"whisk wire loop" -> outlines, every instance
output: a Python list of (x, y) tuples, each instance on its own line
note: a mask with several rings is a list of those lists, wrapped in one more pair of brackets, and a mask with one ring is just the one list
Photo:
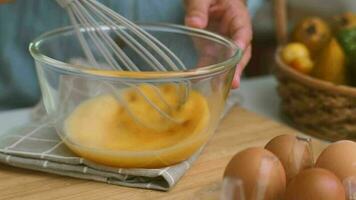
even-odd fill
[(89, 6), (98, 16), (104, 23), (104, 25), (109, 26), (107, 27), (112, 27), (112, 29), (118, 37), (125, 41), (128, 41), (125, 43), (129, 46), (138, 54), (156, 71), (160, 71), (166, 70), (163, 66), (153, 55), (128, 33), (120, 29), (114, 28), (114, 27), (118, 25), (116, 24), (112, 20), (102, 13), (94, 6), (90, 4), (88, 4)]
[(130, 71), (139, 71), (139, 69), (128, 56), (124, 53), (122, 49), (117, 46), (119, 45), (115, 45), (115, 41), (108, 35), (106, 31), (100, 31), (101, 27), (101, 23), (100, 25), (89, 13), (85, 7), (80, 4), (77, 3), (78, 8), (82, 9), (81, 10), (87, 18), (87, 22), (95, 27), (96, 31), (94, 32), (98, 32), (102, 39), (105, 43), (113, 52), (117, 52), (118, 53), (113, 55), (116, 55), (119, 59), (119, 60), (123, 62), (124, 65), (128, 67)]
[[(187, 69), (183, 62), (167, 47), (163, 43), (139, 26), (95, 0), (56, 0), (60, 5), (67, 10), (70, 20), (73, 25), (80, 44), (86, 57), (91, 65), (95, 67), (113, 70), (143, 71), (134, 63), (133, 57), (130, 58), (123, 48), (116, 42), (116, 38), (122, 40), (127, 47), (134, 52), (154, 71), (185, 71)], [(176, 86), (176, 90), (179, 97), (179, 102), (177, 108), (173, 108), (173, 104), (169, 104), (162, 93), (161, 89), (152, 84), (145, 84), (152, 88), (154, 93), (161, 104), (159, 106), (152, 101), (137, 85), (123, 81), (118, 81), (132, 88), (156, 111), (164, 118), (179, 125), (182, 121), (173, 117), (171, 114), (173, 110), (178, 108), (186, 102), (189, 96), (191, 85), (190, 81), (177, 81), (173, 82)], [(113, 90), (115, 95), (135, 121), (148, 127), (155, 127), (141, 121), (129, 108), (128, 103), (124, 101), (111, 84), (110, 86)]]
[[(182, 61), (170, 50), (164, 45), (154, 37), (145, 31), (140, 27), (122, 16), (119, 14), (108, 8), (102, 4), (94, 0), (87, 0), (86, 3), (94, 5), (102, 9), (103, 13), (105, 13), (113, 18), (115, 21), (124, 26), (133, 33), (140, 38), (158, 54), (164, 61), (168, 63), (168, 65), (173, 71), (186, 70), (186, 68)], [(173, 62), (169, 56), (170, 56), (175, 59), (181, 68), (180, 70), (174, 62)], [(167, 71), (167, 69), (160, 69), (163, 71)]]

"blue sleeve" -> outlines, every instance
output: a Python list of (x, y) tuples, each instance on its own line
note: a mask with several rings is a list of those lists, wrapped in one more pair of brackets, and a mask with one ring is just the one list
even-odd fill
[[(12, 3), (6, 4), (0, 4), (0, 109), (18, 107), (30, 106), (35, 104), (40, 98), (40, 92), (33, 60), (28, 51), (28, 46), (31, 41), (42, 33), (52, 29), (67, 25), (69, 25), (67, 14), (54, 0), (17, 0)], [(162, 21), (178, 23), (182, 21), (182, 9), (181, 0), (167, 0), (164, 4), (162, 0), (99, 0), (113, 9), (128, 18), (135, 21)]]
[(248, 6), (249, 11), (252, 18), (254, 18), (255, 15), (259, 8), (261, 8), (264, 0), (247, 0)]

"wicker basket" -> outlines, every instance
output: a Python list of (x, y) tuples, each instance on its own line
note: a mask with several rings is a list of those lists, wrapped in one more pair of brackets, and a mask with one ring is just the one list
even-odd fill
[(275, 56), (276, 62), (276, 66), (275, 73), (279, 83), (278, 92), (281, 98), (281, 110), (290, 120), (293, 125), (300, 130), (313, 136), (332, 141), (344, 139), (356, 139), (356, 88), (338, 85), (324, 81), (299, 73), (285, 64), (280, 57), (280, 51), (287, 38), (286, 13), (286, 5), (285, 0), (275, 0), (275, 13), (277, 33), (277, 37), (280, 44)]

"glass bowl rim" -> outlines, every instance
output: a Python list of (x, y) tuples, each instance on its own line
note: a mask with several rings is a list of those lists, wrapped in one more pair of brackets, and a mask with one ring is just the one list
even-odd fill
[(33, 58), (37, 61), (48, 64), (47, 66), (55, 68), (57, 70), (68, 72), (80, 75), (96, 76), (102, 78), (118, 78), (151, 79), (188, 78), (209, 76), (226, 70), (235, 67), (233, 64), (239, 62), (242, 56), (242, 50), (230, 39), (221, 35), (202, 29), (193, 28), (181, 25), (162, 23), (138, 23), (140, 27), (146, 28), (167, 29), (176, 33), (192, 34), (200, 36), (204, 36), (211, 40), (220, 41), (229, 46), (235, 51), (233, 55), (227, 59), (221, 62), (206, 66), (185, 71), (159, 71), (139, 72), (127, 71), (109, 70), (91, 69), (77, 65), (66, 63), (42, 54), (38, 47), (47, 39), (63, 34), (68, 33), (74, 30), (74, 26), (67, 26), (58, 28), (44, 33), (32, 41), (29, 46), (29, 50)]

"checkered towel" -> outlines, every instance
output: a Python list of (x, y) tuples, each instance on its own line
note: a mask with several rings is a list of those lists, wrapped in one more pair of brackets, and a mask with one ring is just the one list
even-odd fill
[[(0, 162), (13, 166), (67, 176), (83, 179), (92, 180), (125, 186), (158, 190), (167, 191), (174, 186), (195, 161), (202, 150), (197, 151), (192, 157), (178, 164), (164, 168), (154, 169), (129, 169), (109, 167), (97, 164), (77, 156), (67, 148), (58, 136), (50, 120), (45, 118), (38, 121), (30, 123), (22, 127), (13, 129), (0, 138)], [(224, 115), (237, 102), (237, 98), (235, 97), (230, 99), (227, 103)]]

